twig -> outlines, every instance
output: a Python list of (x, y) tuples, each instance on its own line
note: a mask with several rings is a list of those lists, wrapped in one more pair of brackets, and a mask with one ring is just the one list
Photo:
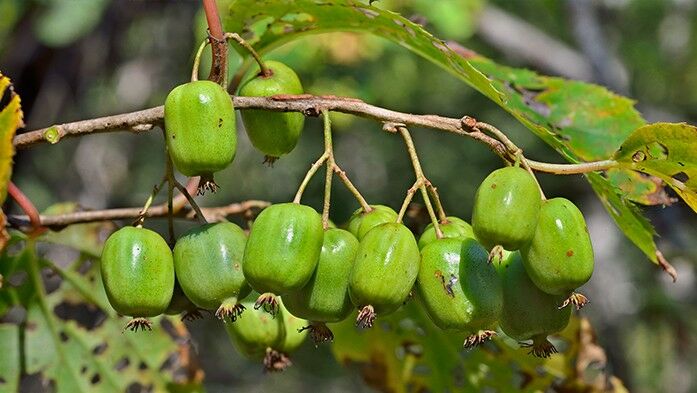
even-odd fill
[(206, 224), (207, 222), (206, 218), (201, 209), (195, 201), (187, 189), (180, 183), (175, 179), (169, 179), (174, 185), (186, 198), (189, 204), (196, 214), (196, 217), (201, 224)]
[[(509, 155), (508, 150), (502, 142), (477, 129), (464, 128), (461, 119), (457, 119), (434, 115), (418, 115), (399, 112), (371, 105), (357, 99), (345, 97), (301, 95), (284, 95), (267, 97), (233, 97), (233, 102), (236, 109), (260, 109), (283, 112), (301, 112), (308, 116), (316, 116), (323, 110), (345, 113), (382, 122), (400, 123), (409, 126), (417, 126), (467, 136), (484, 143), (500, 157), (507, 159)], [(125, 130), (140, 132), (151, 129), (153, 125), (160, 124), (164, 114), (162, 106), (135, 112), (63, 124), (28, 132), (15, 136), (13, 143), (17, 149), (23, 149), (48, 141), (43, 134), (52, 128), (58, 129), (59, 138), (78, 136), (93, 133), (111, 132)], [(527, 159), (529, 166), (536, 171), (559, 174), (576, 174), (608, 169), (617, 165), (615, 161), (609, 160), (576, 164), (547, 164)]]
[(264, 76), (268, 76), (272, 75), (271, 71), (267, 67), (260, 55), (258, 53), (249, 43), (236, 33), (226, 33), (225, 36), (226, 39), (232, 39), (250, 53), (259, 66), (260, 68), (260, 74)]
[(305, 189), (309, 183), (311, 179), (320, 167), (324, 164), (328, 157), (326, 150), (311, 166), (300, 185), (293, 200), (294, 203), (300, 203), (303, 194)]
[(414, 186), (409, 191), (400, 211), (398, 220), (401, 221), (408, 205), (407, 199), (411, 200), (415, 191), (416, 187), (421, 191), (422, 197), (435, 231), (437, 238), (442, 238), (443, 236), (438, 219), (432, 206), (426, 185), (431, 182), (424, 175), (411, 135), (405, 125), (399, 124), (385, 124), (384, 129), (390, 132), (396, 131), (400, 133), (406, 145), (409, 156), (412, 163), (416, 179)]
[(227, 58), (228, 48), (215, 0), (202, 0), (208, 26), (210, 40), (212, 51), (212, 61), (210, 73), (208, 79), (220, 84), (225, 84), (227, 69)]
[(331, 189), (335, 163), (333, 151), (331, 128), (331, 120), (328, 111), (322, 111), (323, 119), (323, 128), (325, 148), (325, 154), (327, 154), (327, 158), (325, 179), (324, 198), (322, 216), (323, 229), (327, 230), (329, 226), (329, 215), (331, 200)]
[[(40, 215), (43, 226), (53, 229), (60, 229), (68, 225), (93, 222), (138, 218), (143, 207), (131, 207), (129, 208), (122, 208), (88, 211), (83, 211), (53, 215)], [(255, 200), (250, 200), (217, 207), (204, 207), (199, 210), (210, 221), (218, 221), (229, 215), (243, 215), (254, 209), (263, 209), (270, 206), (270, 202)], [(151, 207), (146, 214), (145, 218), (162, 218), (168, 216), (169, 210), (166, 204)], [(18, 227), (29, 225), (31, 221), (27, 215), (9, 215), (8, 220), (13, 226)], [(191, 220), (196, 218), (197, 213), (189, 207), (173, 213), (173, 217)]]
[(42, 221), (38, 210), (29, 198), (10, 180), (7, 185), (7, 191), (10, 196), (26, 214), (30, 225), (35, 233), (39, 234), (42, 226)]

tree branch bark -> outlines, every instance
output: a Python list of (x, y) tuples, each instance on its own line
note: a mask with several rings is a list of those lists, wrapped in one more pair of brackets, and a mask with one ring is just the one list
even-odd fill
[[(57, 229), (73, 224), (124, 219), (133, 219), (137, 218), (142, 210), (142, 207), (133, 207), (129, 208), (122, 208), (88, 211), (81, 211), (63, 214), (53, 215), (40, 215), (41, 226)], [(219, 221), (229, 215), (244, 214), (254, 209), (262, 209), (269, 206), (270, 202), (255, 200), (249, 200), (218, 207), (209, 207), (201, 208), (202, 213), (209, 222)], [(31, 225), (31, 219), (26, 215), (8, 215), (8, 222), (15, 227), (25, 227)], [(145, 216), (147, 218), (166, 217), (168, 213), (167, 204), (152, 206)], [(189, 205), (175, 213), (176, 217), (192, 220), (196, 218), (195, 213)]]
[[(317, 117), (323, 111), (332, 111), (345, 113), (386, 123), (403, 124), (407, 126), (417, 126), (469, 137), (484, 143), (496, 154), (505, 159), (509, 156), (509, 150), (503, 142), (480, 131), (479, 126), (487, 123), (477, 122), (474, 118), (467, 116), (459, 119), (433, 115), (423, 115), (399, 112), (368, 104), (358, 99), (348, 97), (304, 95), (280, 95), (268, 97), (249, 97), (233, 96), (233, 103), (236, 109), (260, 109), (283, 112), (300, 112), (307, 116)], [(24, 149), (46, 142), (56, 143), (63, 138), (81, 136), (94, 133), (101, 133), (125, 130), (138, 133), (150, 130), (156, 125), (162, 125), (164, 113), (163, 107), (160, 106), (140, 111), (57, 125), (16, 135), (13, 142), (17, 149)], [(606, 161), (576, 164), (548, 164), (531, 160), (527, 162), (535, 171), (560, 174), (575, 174), (607, 169), (615, 165), (614, 161)]]

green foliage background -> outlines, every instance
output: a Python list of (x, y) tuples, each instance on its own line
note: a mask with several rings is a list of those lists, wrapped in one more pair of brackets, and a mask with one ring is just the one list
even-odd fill
[[(32, 1), (10, 0), (0, 3), (0, 70), (11, 77), (22, 99), (27, 129), (162, 104), (169, 89), (187, 80), (192, 56), (206, 26), (195, 2), (87, 2), (92, 8), (69, 6), (58, 0)], [(674, 284), (619, 232), (581, 176), (545, 176), (541, 178), (547, 195), (568, 197), (578, 204), (588, 219), (598, 258), (596, 273), (585, 289), (593, 303), (583, 311), (597, 330), (599, 343), (607, 350), (610, 372), (620, 377), (631, 391), (693, 391), (697, 383), (691, 372), (697, 365), (697, 287), (695, 274), (697, 222), (683, 202), (667, 209), (652, 207), (646, 210), (661, 236), (657, 243), (679, 270), (680, 280)], [(457, 117), (468, 114), (503, 128), (525, 151), (527, 156), (541, 161), (562, 162), (557, 154), (502, 109), (435, 65), (384, 39), (362, 35), (334, 33), (307, 37), (274, 50), (267, 55), (293, 65), (310, 93), (355, 96), (374, 104), (406, 112), (439, 114)], [(613, 79), (612, 87), (639, 101), (639, 109), (649, 121), (685, 121), (696, 124), (697, 80), (693, 74), (697, 53), (695, 4), (654, 1), (598, 2), (608, 46), (626, 68), (626, 83)], [(140, 205), (162, 173), (161, 136), (155, 132), (138, 136), (119, 134), (94, 136), (20, 152), (16, 158), (14, 180), (42, 210), (60, 201), (74, 201), (91, 208)], [(296, 357), (296, 366), (282, 375), (262, 376), (259, 366), (240, 358), (229, 345), (222, 329), (214, 320), (191, 324), (209, 391), (226, 391), (231, 386), (252, 391), (289, 391), (311, 388), (318, 391), (367, 390), (355, 367), (347, 370), (334, 361), (329, 349), (306, 345)], [(497, 6), (569, 46), (578, 48), (566, 1), (520, 1), (444, 0), (381, 1), (374, 5), (426, 20), (426, 28), (440, 38), (453, 40), (500, 63), (521, 67), (540, 67), (512, 55), (481, 35), (478, 25), (488, 7)], [(334, 116), (336, 157), (371, 202), (398, 206), (413, 180), (409, 161), (399, 139), (379, 131), (379, 124), (343, 115)], [(260, 164), (263, 159), (242, 133), (235, 165), (217, 177), (223, 191), (202, 201), (209, 206), (251, 198), (281, 202), (291, 198), (308, 165), (321, 151), (320, 121), (309, 121), (299, 147), (271, 170)], [(501, 163), (492, 153), (472, 140), (416, 129), (413, 134), (427, 175), (440, 188), (447, 212), (468, 219), (476, 185)], [(356, 206), (350, 195), (338, 186), (334, 195), (332, 219), (341, 223)], [(74, 261), (74, 252), (61, 248), (40, 249), (41, 256), (64, 264)], [(306, 194), (306, 203), (320, 207), (322, 182), (316, 180)], [(241, 61), (234, 56), (230, 61), (233, 73)], [(164, 229), (161, 221), (151, 220), (153, 227)]]

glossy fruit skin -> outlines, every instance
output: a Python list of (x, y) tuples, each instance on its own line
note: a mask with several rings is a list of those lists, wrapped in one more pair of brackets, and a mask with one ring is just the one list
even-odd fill
[(567, 326), (571, 313), (571, 307), (559, 308), (566, 296), (550, 295), (540, 290), (530, 279), (523, 265), (522, 258), (519, 252), (514, 252), (500, 264), (494, 263), (502, 281), (503, 293), (503, 306), (499, 324), (504, 333), (514, 339), (521, 341), (530, 339), (534, 337), (545, 336), (561, 331)]
[(560, 295), (568, 294), (588, 281), (592, 276), (594, 265), (594, 258), (592, 245), (583, 215), (577, 207), (570, 201), (564, 198), (554, 198), (544, 202), (541, 207), (539, 220), (533, 239), (520, 250), (525, 268), (530, 278), (540, 289), (549, 294)]
[(398, 215), (392, 208), (382, 205), (370, 205), (374, 209), (367, 213), (363, 212), (362, 208), (357, 209), (351, 216), (347, 225), (347, 229), (360, 241), (368, 231), (381, 224), (391, 222), (396, 222)]
[(172, 252), (164, 239), (157, 233), (147, 229), (128, 226), (120, 229), (112, 234), (105, 242), (101, 257), (101, 274), (108, 299), (113, 308), (120, 314), (136, 317), (150, 317), (160, 315), (167, 309), (173, 294), (175, 279)]
[[(469, 238), (476, 239), (471, 225), (464, 220), (457, 217), (449, 216), (447, 218), (448, 222), (444, 224), (440, 224), (440, 228), (443, 234), (443, 238)], [(425, 228), (418, 241), (419, 247), (422, 251), (424, 247), (437, 239), (435, 229), (432, 223)]]
[(317, 266), (309, 282), (301, 289), (283, 296), (285, 307), (294, 315), (316, 322), (338, 322), (343, 320), (351, 313), (353, 309), (348, 292), (348, 284), (351, 271), (359, 246), (359, 241), (350, 232), (340, 229), (330, 229), (325, 231), (321, 253)]
[(242, 260), (247, 239), (245, 233), (238, 225), (228, 222), (206, 224), (192, 229), (178, 239), (174, 249), (174, 263), (176, 275), (186, 296), (198, 307), (206, 309), (217, 309), (224, 301), (232, 298), (241, 299), (248, 295), (251, 290), (247, 283), (242, 270)]
[[(273, 112), (258, 110), (245, 110), (240, 113), (247, 133), (253, 145), (268, 156), (279, 157), (292, 151), (298, 141), (304, 126), (304, 115), (292, 112)], [(258, 67), (254, 72), (253, 77), (244, 82), (239, 91), (239, 96), (270, 96), (284, 94), (303, 94), (304, 90), (298, 77), (293, 70), (284, 64), (276, 61), (265, 61), (266, 66), (274, 73), (268, 77), (260, 76)]]
[(293, 203), (284, 203), (270, 206), (262, 211), (253, 224), (244, 254), (243, 265), (244, 275), (252, 288), (261, 293), (269, 292), (278, 295), (301, 289), (310, 279), (319, 260), (324, 234), (321, 216), (313, 209), (307, 206)]
[(423, 249), (421, 263), (417, 280), (417, 289), (418, 297), (435, 325), (443, 329), (472, 332), (482, 329), (491, 329), (496, 325), (503, 305), (503, 294), (500, 280), (494, 267), (487, 262), (488, 252), (473, 239), (443, 238), (432, 242)]
[(420, 255), (417, 243), (412, 233), (401, 223), (386, 223), (377, 226), (367, 233), (360, 242), (357, 256), (352, 269), (349, 281), (349, 293), (353, 304), (358, 307), (372, 305), (378, 314), (386, 314), (394, 311), (400, 307), (407, 298), (412, 288), (419, 270)]
[(519, 167), (506, 167), (493, 172), (482, 182), (475, 196), (472, 220), (473, 231), (478, 239), (488, 250), (499, 244), (509, 251), (517, 250), (533, 237), (538, 218), (541, 201), (541, 195), (534, 178), (525, 170)]
[(282, 341), (276, 349), (288, 354), (298, 349), (305, 340), (308, 334), (307, 330), (299, 331), (303, 328), (309, 325), (308, 321), (294, 315), (285, 307), (283, 302), (281, 300), (280, 307), (281, 318), (283, 321), (285, 334)]
[(285, 337), (285, 327), (283, 318), (275, 318), (261, 309), (255, 310), (253, 301), (245, 301), (241, 303), (246, 309), (244, 313), (238, 320), (233, 323), (225, 323), (224, 326), (233, 344), (238, 351), (249, 358), (259, 358), (263, 357), (267, 348), (277, 348), (282, 344)]
[(174, 165), (181, 173), (187, 176), (210, 175), (227, 167), (234, 160), (237, 142), (235, 113), (231, 97), (221, 86), (211, 81), (192, 81), (174, 88), (167, 97), (164, 108), (165, 133), (168, 149)]

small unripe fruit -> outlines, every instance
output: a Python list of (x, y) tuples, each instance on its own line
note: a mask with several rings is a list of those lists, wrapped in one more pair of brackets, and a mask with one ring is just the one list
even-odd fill
[(216, 315), (220, 318), (230, 317), (234, 321), (244, 309), (237, 302), (248, 295), (251, 290), (247, 283), (242, 270), (242, 262), (246, 241), (246, 236), (243, 230), (235, 224), (228, 222), (209, 224), (194, 228), (178, 239), (174, 251), (174, 261), (176, 274), (185, 294), (196, 306), (205, 309), (217, 310)]
[(535, 180), (530, 173), (519, 167), (506, 167), (493, 172), (482, 182), (475, 196), (472, 220), (473, 230), (478, 240), (489, 250), (498, 245), (507, 250), (517, 250), (532, 239), (538, 219), (541, 202), (541, 195)]
[(488, 252), (473, 239), (444, 238), (433, 241), (422, 250), (422, 257), (417, 282), (418, 296), (434, 323), (442, 329), (453, 330), (467, 333), (469, 336), (466, 342), (467, 347), (475, 346), (495, 334), (493, 330), (500, 315), (503, 301), (501, 284), (495, 269), (487, 260)]
[(203, 186), (215, 187), (205, 182), (212, 182), (212, 174), (229, 166), (235, 156), (237, 139), (236, 132), (236, 123), (233, 104), (230, 95), (219, 85), (210, 81), (193, 81), (174, 88), (169, 94), (165, 102), (164, 110), (165, 132), (168, 149), (174, 165), (185, 176), (202, 176)]
[(514, 252), (500, 264), (494, 264), (497, 268), (502, 281), (503, 293), (503, 306), (500, 321), (500, 326), (504, 333), (510, 337), (519, 341), (528, 340), (533, 340), (531, 353), (540, 357), (547, 357), (556, 352), (556, 348), (546, 339), (548, 335), (561, 331), (567, 326), (571, 313), (571, 308), (557, 308), (564, 300), (565, 296), (551, 295), (540, 290), (530, 279), (523, 265), (522, 258), (519, 252)]
[(138, 227), (124, 227), (113, 233), (106, 241), (101, 256), (101, 274), (108, 299), (113, 308), (120, 314), (136, 317), (138, 320), (128, 326), (135, 330), (139, 327), (149, 328), (149, 324), (144, 318), (160, 315), (167, 309), (173, 294), (175, 279), (172, 252), (164, 239), (154, 231)]
[[(451, 216), (447, 218), (447, 222), (439, 225), (444, 238), (470, 238), (474, 239), (475, 237), (473, 230), (470, 224), (460, 218)], [(435, 228), (431, 222), (424, 230), (418, 241), (419, 248), (423, 250), (424, 247), (437, 239)]]
[(357, 209), (349, 219), (347, 226), (347, 230), (353, 234), (359, 240), (361, 240), (369, 230), (381, 224), (389, 222), (396, 222), (398, 215), (392, 208), (382, 205), (371, 205), (372, 210), (369, 212), (364, 212), (362, 208)]
[(402, 223), (385, 223), (378, 226), (369, 231), (361, 241), (351, 273), (349, 283), (349, 293), (353, 304), (362, 309), (358, 317), (358, 325), (362, 327), (371, 327), (377, 314), (388, 314), (399, 308), (407, 298), (415, 281), (419, 268), (420, 255), (417, 243), (412, 233)]
[[(272, 112), (260, 110), (243, 110), (241, 116), (247, 133), (253, 145), (267, 155), (267, 160), (273, 161), (277, 158), (292, 151), (298, 141), (304, 126), (304, 115), (296, 112)], [(298, 77), (293, 70), (284, 64), (276, 61), (264, 61), (272, 75), (261, 75), (258, 68), (254, 72), (253, 77), (244, 82), (239, 91), (239, 96), (262, 97), (285, 94), (292, 95), (303, 94), (303, 87)]]
[(285, 307), (294, 315), (307, 319), (312, 322), (309, 328), (311, 336), (316, 343), (330, 341), (334, 338), (330, 329), (326, 327), (326, 322), (338, 322), (343, 320), (350, 314), (353, 309), (348, 292), (348, 281), (357, 252), (359, 244), (355, 237), (347, 231), (340, 229), (330, 229), (325, 231), (322, 249), (318, 264), (309, 282), (301, 289), (283, 296)]

